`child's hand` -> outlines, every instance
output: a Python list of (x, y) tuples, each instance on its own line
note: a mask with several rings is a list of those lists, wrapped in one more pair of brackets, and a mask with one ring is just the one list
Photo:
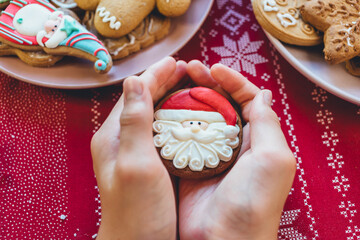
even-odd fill
[(211, 71), (198, 61), (193, 61), (188, 64), (188, 75), (199, 85), (217, 89), (221, 88), (228, 92), (237, 103), (241, 106), (243, 119), (249, 123), (244, 127), (243, 138), (243, 143), (239, 158), (233, 168), (228, 172), (216, 178), (201, 181), (187, 180), (181, 180), (179, 190), (179, 232), (182, 240), (193, 239), (217, 239), (221, 240), (234, 239), (238, 240), (247, 239), (277, 239), (277, 233), (282, 210), (292, 184), (296, 168), (296, 162), (282, 132), (277, 115), (271, 108), (271, 91), (261, 91), (238, 72), (219, 64), (212, 67)]
[(98, 132), (93, 137), (91, 146), (94, 168), (100, 192), (102, 212), (101, 224), (98, 235), (97, 240), (126, 239), (150, 239), (163, 240), (176, 239), (176, 205), (173, 187), (168, 173), (162, 163), (154, 146), (152, 129), (153, 117), (153, 101), (157, 101), (161, 97), (181, 79), (186, 74), (186, 65), (183, 61), (177, 63), (171, 58), (166, 58), (151, 67), (139, 77), (130, 77), (124, 81), (124, 93)]

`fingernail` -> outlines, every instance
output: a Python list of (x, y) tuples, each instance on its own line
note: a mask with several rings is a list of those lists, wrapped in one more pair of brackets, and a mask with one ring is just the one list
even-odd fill
[(272, 99), (272, 92), (269, 90), (263, 90), (263, 97), (264, 101), (267, 105), (271, 107)]
[(126, 100), (130, 100), (135, 99), (139, 97), (143, 94), (143, 85), (141, 81), (140, 81), (136, 78), (130, 78), (132, 79), (127, 79), (124, 83), (124, 88), (125, 96)]

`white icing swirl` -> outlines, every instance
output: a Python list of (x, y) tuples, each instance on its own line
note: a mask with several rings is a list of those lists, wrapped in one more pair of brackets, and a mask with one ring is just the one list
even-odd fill
[(102, 19), (102, 20), (104, 23), (109, 22), (109, 25), (111, 29), (119, 30), (121, 26), (121, 22), (117, 20), (115, 16), (111, 16), (111, 15), (110, 11), (107, 11), (105, 7), (98, 7), (96, 11)]

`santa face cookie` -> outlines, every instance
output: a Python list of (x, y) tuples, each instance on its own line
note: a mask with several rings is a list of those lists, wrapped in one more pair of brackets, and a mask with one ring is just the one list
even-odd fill
[(322, 42), (322, 36), (310, 25), (303, 21), (299, 9), (305, 0), (257, 0), (252, 0), (253, 10), (256, 18), (261, 26), (268, 32), (280, 40), (286, 43), (302, 46), (311, 46), (319, 44)]
[(2, 13), (0, 17), (0, 41), (10, 46), (28, 51), (42, 50), (51, 55), (68, 55), (88, 59), (95, 62), (94, 67), (97, 72), (104, 73), (110, 70), (112, 63), (111, 57), (102, 43), (92, 34), (88, 31), (79, 23), (71, 17), (66, 15), (47, 2), (42, 0), (19, 0), (11, 2), (7, 8)]
[(205, 178), (214, 176), (223, 172), (234, 163), (240, 149), (242, 133), (241, 121), (239, 116), (228, 100), (218, 93), (213, 90), (202, 87), (182, 90), (171, 95), (160, 103), (155, 110), (155, 120), (153, 124), (153, 129), (156, 134), (154, 137), (154, 143), (158, 150), (164, 164), (171, 174), (184, 178)]

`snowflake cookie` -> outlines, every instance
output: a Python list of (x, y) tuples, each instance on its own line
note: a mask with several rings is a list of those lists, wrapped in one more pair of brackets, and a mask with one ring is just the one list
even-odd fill
[(319, 30), (324, 32), (324, 50), (325, 60), (332, 64), (335, 64), (349, 60), (360, 54), (360, 0), (308, 0), (301, 9), (301, 13), (304, 19), (309, 22)]
[(252, 0), (253, 10), (256, 18), (263, 29), (270, 33), (275, 37), (284, 42), (291, 44), (303, 46), (311, 46), (319, 44), (322, 42), (322, 37), (312, 26), (305, 22), (303, 20), (300, 14), (300, 8), (304, 1), (298, 0)]

